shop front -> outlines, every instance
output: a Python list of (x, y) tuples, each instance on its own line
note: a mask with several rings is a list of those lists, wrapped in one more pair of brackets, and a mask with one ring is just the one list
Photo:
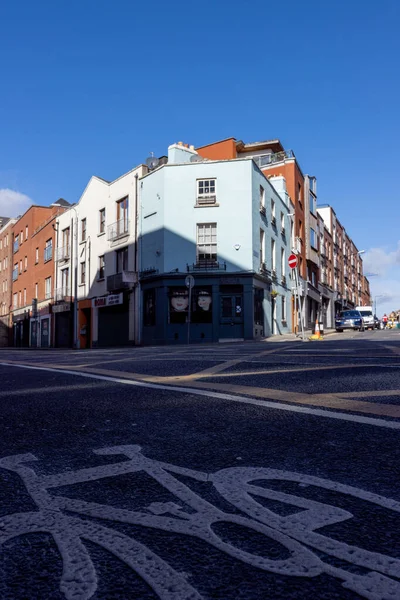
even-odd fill
[(92, 307), (94, 311), (94, 320), (97, 314), (97, 340), (93, 340), (93, 346), (103, 347), (118, 346), (122, 346), (130, 344), (129, 335), (129, 301), (130, 295), (126, 293), (121, 293), (95, 298), (92, 301)]
[(18, 314), (14, 314), (12, 318), (13, 328), (13, 345), (16, 347), (29, 347), (29, 327), (30, 319), (28, 310)]
[[(190, 291), (185, 283), (186, 276), (180, 273), (175, 276), (146, 278), (142, 282), (142, 340), (145, 345), (156, 344), (207, 343), (222, 341), (237, 341), (254, 338), (255, 309), (254, 294), (254, 284), (252, 275), (241, 275), (232, 277), (202, 273), (194, 275), (194, 286)], [(264, 328), (263, 322), (257, 331), (261, 334)]]
[(72, 347), (73, 333), (73, 322), (71, 306), (71, 302), (62, 302), (53, 306), (52, 310), (54, 322), (54, 346), (60, 348)]

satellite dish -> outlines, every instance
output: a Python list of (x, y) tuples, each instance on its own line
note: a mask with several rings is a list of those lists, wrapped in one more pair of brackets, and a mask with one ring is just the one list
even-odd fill
[(158, 166), (159, 162), (159, 159), (151, 152), (149, 157), (146, 160), (146, 164), (150, 171), (154, 169)]
[(190, 162), (199, 162), (203, 161), (203, 157), (197, 154), (195, 154), (190, 158)]

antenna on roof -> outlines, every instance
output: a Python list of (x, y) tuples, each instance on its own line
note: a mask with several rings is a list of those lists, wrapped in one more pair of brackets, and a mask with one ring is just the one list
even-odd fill
[(150, 171), (151, 170), (155, 169), (158, 165), (159, 163), (159, 159), (156, 157), (155, 157), (153, 152), (150, 152), (150, 156), (146, 159), (146, 164)]

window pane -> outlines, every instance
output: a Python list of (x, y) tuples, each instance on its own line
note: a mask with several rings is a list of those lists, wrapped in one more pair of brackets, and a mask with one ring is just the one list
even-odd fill
[(222, 317), (228, 318), (232, 316), (232, 299), (229, 295), (229, 297), (222, 297)]

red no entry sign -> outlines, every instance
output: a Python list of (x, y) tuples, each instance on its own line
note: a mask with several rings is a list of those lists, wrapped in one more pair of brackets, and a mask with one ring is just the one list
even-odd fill
[(296, 268), (298, 261), (297, 257), (295, 254), (291, 254), (288, 258), (288, 264), (291, 269), (292, 269)]

